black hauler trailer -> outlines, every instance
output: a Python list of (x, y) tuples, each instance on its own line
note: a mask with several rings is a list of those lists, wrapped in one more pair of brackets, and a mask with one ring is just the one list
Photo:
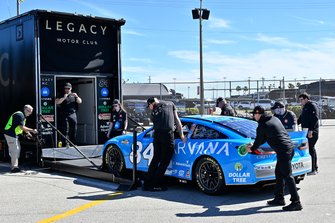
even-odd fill
[[(21, 110), (26, 103), (34, 106), (34, 113), (27, 120), (27, 126), (39, 129), (39, 140), (32, 141), (27, 139), (21, 139), (21, 158), (39, 164), (44, 156), (48, 158), (48, 149), (52, 149), (54, 155), (60, 136), (47, 122), (59, 128), (58, 108), (55, 103), (55, 98), (59, 95), (63, 95), (63, 86), (65, 82), (70, 82), (74, 91), (82, 98), (83, 102), (78, 107), (77, 113), (78, 121), (77, 142), (78, 148), (96, 148), (101, 147), (107, 139), (106, 137), (113, 99), (122, 97), (121, 92), (121, 28), (125, 23), (124, 19), (117, 20), (99, 17), (40, 10), (33, 10), (16, 17), (0, 22), (0, 127), (2, 132), (12, 112)], [(0, 133), (0, 160), (8, 159), (8, 152), (6, 155), (4, 136)]]

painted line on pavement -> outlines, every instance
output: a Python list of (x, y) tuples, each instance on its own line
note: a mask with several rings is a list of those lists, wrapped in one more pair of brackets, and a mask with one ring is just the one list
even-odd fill
[(104, 199), (93, 201), (78, 207), (55, 216), (39, 221), (38, 223), (48, 223), (55, 222), (61, 219), (66, 218), (73, 215), (88, 209), (100, 204), (101, 204), (111, 199), (111, 197), (113, 197), (124, 194), (122, 192), (118, 192), (116, 193), (110, 194)]

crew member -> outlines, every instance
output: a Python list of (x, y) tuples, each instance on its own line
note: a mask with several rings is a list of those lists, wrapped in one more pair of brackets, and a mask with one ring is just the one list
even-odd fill
[(318, 110), (316, 104), (310, 101), (308, 93), (304, 93), (298, 96), (299, 100), (302, 107), (302, 111), (298, 119), (298, 124), (301, 124), (302, 129), (308, 129), (307, 138), (308, 138), (309, 152), (311, 156), (312, 160), (312, 171), (307, 175), (315, 175), (318, 173), (317, 156), (315, 145), (318, 139), (319, 133), (319, 115)]
[[(60, 105), (60, 129), (61, 133), (67, 137), (73, 144), (76, 144), (77, 124), (77, 117), (76, 113), (78, 105), (82, 103), (82, 99), (79, 97), (77, 93), (73, 92), (72, 91), (72, 87), (71, 83), (65, 83), (64, 88), (64, 93), (63, 97), (57, 98), (55, 101), (56, 105)], [(63, 145), (69, 146), (69, 145), (67, 141), (68, 140), (62, 139)]]
[(231, 116), (235, 116), (235, 112), (233, 108), (228, 104), (226, 100), (221, 97), (219, 97), (218, 99), (217, 97), (216, 103), (216, 107), (219, 107), (221, 110), (221, 114), (219, 115)]
[(276, 153), (277, 155), (277, 161), (275, 169), (276, 182), (275, 191), (274, 193), (275, 197), (273, 200), (267, 201), (268, 205), (276, 205), (283, 206), (285, 205), (284, 192), (284, 188), (285, 182), (288, 187), (291, 197), (291, 204), (282, 208), (286, 211), (295, 211), (302, 210), (302, 205), (301, 205), (294, 178), (292, 175), (292, 170), (291, 161), (294, 155), (294, 146), (287, 132), (282, 124), (279, 119), (273, 116), (269, 116), (265, 114), (264, 108), (261, 106), (256, 106), (252, 112), (255, 120), (258, 122), (257, 133), (256, 138), (254, 142), (247, 145), (247, 152), (255, 152), (259, 146), (267, 142)]
[(160, 191), (167, 190), (167, 188), (163, 181), (163, 178), (166, 170), (174, 153), (174, 125), (176, 124), (180, 137), (183, 142), (186, 142), (186, 138), (183, 133), (182, 128), (181, 122), (177, 114), (176, 106), (171, 102), (161, 102), (156, 98), (152, 97), (147, 100), (147, 107), (153, 111), (151, 115), (153, 123), (154, 133), (153, 145), (154, 147), (154, 153), (153, 157), (149, 166), (148, 172), (143, 185), (143, 190)]
[(30, 128), (25, 125), (26, 121), (26, 117), (30, 116), (31, 115), (33, 111), (33, 107), (30, 105), (25, 105), (23, 109), (23, 113), (22, 111), (18, 111), (12, 114), (10, 118), (5, 127), (4, 135), (7, 143), (8, 145), (9, 154), (11, 158), (11, 172), (14, 173), (21, 172), (21, 171), (18, 165), (18, 160), (20, 156), (21, 147), (20, 145), (19, 138), (18, 136), (24, 132), (26, 133), (28, 137), (31, 137), (31, 133), (37, 134), (37, 130), (35, 129)]
[(113, 102), (113, 107), (111, 115), (109, 129), (107, 135), (108, 138), (112, 138), (126, 133), (127, 125), (128, 123), (127, 118), (127, 114), (125, 110), (122, 105), (118, 99), (115, 99)]
[(296, 131), (297, 129), (297, 119), (295, 113), (291, 111), (286, 109), (284, 103), (280, 101), (278, 101), (274, 103), (274, 104), (271, 108), (271, 109), (273, 112), (275, 117), (277, 117), (282, 123), (285, 129), (287, 129), (287, 131)]

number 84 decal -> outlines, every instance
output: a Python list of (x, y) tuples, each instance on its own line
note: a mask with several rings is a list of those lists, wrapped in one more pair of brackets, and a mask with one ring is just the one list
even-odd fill
[[(142, 153), (143, 147), (143, 146), (141, 142), (137, 142), (137, 165), (142, 159), (142, 158), (148, 161), (148, 165), (150, 164), (153, 157), (154, 150), (153, 143), (151, 143), (145, 148), (143, 152)], [(130, 162), (133, 163), (133, 144), (132, 146), (132, 150), (129, 155)]]

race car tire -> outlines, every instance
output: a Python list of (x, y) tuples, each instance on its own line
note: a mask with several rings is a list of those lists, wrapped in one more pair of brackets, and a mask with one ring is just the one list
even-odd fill
[(104, 157), (105, 161), (108, 171), (118, 177), (120, 177), (124, 174), (125, 170), (125, 163), (123, 155), (120, 150), (116, 145), (109, 145), (107, 149)]
[(222, 193), (226, 188), (224, 177), (222, 170), (220, 166), (216, 160), (210, 157), (203, 157), (197, 162), (195, 170), (195, 178), (198, 188), (203, 192), (207, 194), (214, 195)]

